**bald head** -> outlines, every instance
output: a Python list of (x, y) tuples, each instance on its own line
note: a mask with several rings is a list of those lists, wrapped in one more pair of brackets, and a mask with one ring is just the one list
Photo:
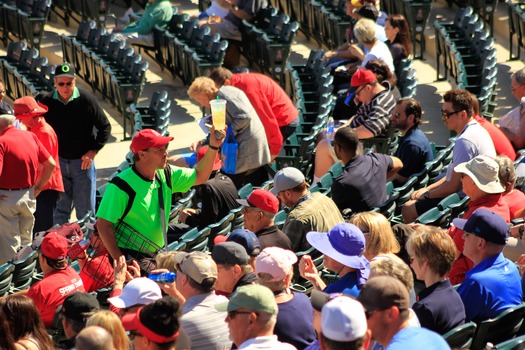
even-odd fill
[(113, 340), (111, 335), (104, 328), (96, 326), (89, 326), (84, 329), (77, 335), (75, 344), (77, 350), (114, 350)]

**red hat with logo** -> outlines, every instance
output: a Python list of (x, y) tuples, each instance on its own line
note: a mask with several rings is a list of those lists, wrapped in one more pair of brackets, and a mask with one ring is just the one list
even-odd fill
[(136, 154), (140, 151), (145, 150), (149, 148), (156, 148), (165, 147), (168, 143), (174, 139), (174, 137), (163, 136), (155, 130), (151, 129), (143, 129), (134, 136), (130, 146), (132, 153)]
[(42, 104), (37, 102), (32, 96), (25, 96), (14, 101), (14, 114), (17, 119), (28, 118), (38, 116), (44, 114), (48, 112), (48, 107)]
[(237, 199), (238, 203), (246, 207), (255, 207), (262, 210), (267, 212), (276, 214), (279, 210), (279, 201), (276, 196), (269, 191), (264, 190), (260, 189), (256, 189), (250, 194), (246, 200)]
[(44, 256), (50, 259), (59, 261), (65, 259), (67, 255), (68, 249), (68, 243), (65, 237), (55, 232), (51, 232), (45, 236), (40, 246), (40, 250)]
[(377, 81), (377, 78), (374, 72), (368, 69), (358, 69), (353, 75), (351, 79), (351, 89), (354, 93), (356, 89), (361, 86)]
[[(197, 150), (197, 162), (200, 162), (206, 153), (209, 147), (207, 146), (203, 146)], [(214, 162), (212, 171), (216, 171), (222, 168), (222, 162), (220, 159), (219, 154), (217, 151), (215, 160)]]

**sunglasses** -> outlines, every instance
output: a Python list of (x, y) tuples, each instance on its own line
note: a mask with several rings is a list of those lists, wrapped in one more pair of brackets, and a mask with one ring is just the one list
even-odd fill
[(233, 310), (234, 311), (230, 311), (228, 312), (228, 316), (231, 320), (232, 319), (238, 314), (251, 314), (252, 312), (245, 311), (241, 311)]
[(7, 90), (4, 89), (0, 90), (0, 93), (5, 93), (6, 91)]
[(67, 85), (69, 87), (73, 85), (73, 82), (66, 82), (68, 83), (62, 82), (58, 82), (57, 85), (61, 87), (64, 87), (62, 86)]
[(138, 336), (142, 337), (143, 335), (136, 331), (130, 331), (128, 336), (131, 341), (132, 341)]
[(442, 111), (442, 117), (444, 120), (448, 120), (449, 118), (455, 114), (459, 113), (465, 110), (463, 109), (461, 110), (454, 111), (452, 112)]

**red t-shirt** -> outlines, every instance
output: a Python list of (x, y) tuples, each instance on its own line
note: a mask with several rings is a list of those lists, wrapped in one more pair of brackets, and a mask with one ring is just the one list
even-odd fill
[(56, 310), (59, 306), (63, 304), (65, 298), (70, 294), (77, 291), (81, 292), (85, 292), (82, 280), (76, 271), (69, 266), (63, 270), (55, 270), (45, 275), (43, 279), (29, 288), (27, 296), (33, 300), (39, 311), (45, 326), (48, 327), (52, 326)]
[[(494, 212), (504, 218), (506, 222), (510, 222), (510, 210), (508, 205), (501, 194), (490, 194), (469, 203), (469, 209), (462, 218), (467, 219), (471, 216), (473, 212), (479, 208), (484, 208)], [(472, 261), (462, 254), (453, 264), (449, 276), (452, 285), (461, 283), (465, 278), (465, 273), (471, 269), (474, 265)], [(464, 231), (454, 226), (451, 226), (448, 231), (454, 241), (459, 252), (463, 253), (464, 242), (463, 235)]]
[(516, 153), (510, 141), (500, 129), (495, 125), (486, 119), (475, 114), (474, 118), (489, 134), (493, 142), (497, 155), (505, 155), (513, 161), (516, 159)]
[(0, 188), (8, 189), (27, 188), (35, 185), (37, 178), (37, 173), (40, 163), (44, 163), (50, 156), (49, 153), (38, 139), (35, 134), (28, 131), (16, 129), (14, 126), (9, 126), (0, 136)]
[(513, 220), (516, 218), (516, 212), (524, 208), (525, 208), (525, 194), (519, 190), (515, 189), (514, 189), (508, 193), (506, 193), (502, 196), (508, 205), (510, 209), (510, 219)]
[(274, 81), (270, 78), (262, 74), (254, 73), (243, 73), (241, 74), (234, 74), (232, 77), (231, 85), (240, 89), (245, 93), (258, 115), (264, 127), (270, 150), (270, 154), (277, 155), (282, 147), (283, 138), (278, 127), (288, 125), (298, 117), (298, 111), (291, 100), (283, 89)]
[[(58, 140), (55, 132), (51, 126), (43, 119), (41, 121), (33, 126), (30, 131), (34, 133), (40, 141), (56, 162), (56, 166), (49, 181), (42, 189), (42, 191), (51, 189), (60, 192), (64, 192), (64, 188), (58, 155)], [(39, 177), (42, 170), (41, 165), (38, 170), (38, 175)]]

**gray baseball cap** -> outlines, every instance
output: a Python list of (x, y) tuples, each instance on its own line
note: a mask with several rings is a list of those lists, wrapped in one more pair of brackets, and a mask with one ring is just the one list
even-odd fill
[(301, 184), (305, 181), (305, 177), (301, 171), (296, 168), (292, 167), (287, 167), (280, 170), (275, 174), (274, 179), (274, 185), (271, 191), (276, 196), (279, 192), (291, 189)]

